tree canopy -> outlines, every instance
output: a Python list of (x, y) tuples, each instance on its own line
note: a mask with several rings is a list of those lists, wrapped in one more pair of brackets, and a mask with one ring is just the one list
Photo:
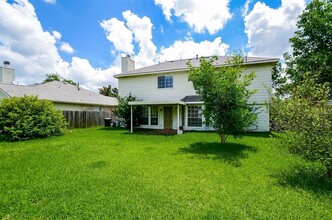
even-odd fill
[[(117, 96), (118, 104), (118, 105), (115, 111), (113, 112), (121, 123), (127, 127), (125, 128), (130, 128), (131, 124), (131, 107), (129, 104), (129, 102), (136, 101), (136, 97), (130, 94), (127, 96), (123, 97)], [(134, 124), (136, 124), (138, 123), (134, 123), (140, 118), (141, 114), (141, 108), (138, 106), (133, 106), (133, 114)]]
[(44, 83), (55, 81), (59, 81), (68, 83), (69, 84), (77, 86), (78, 84), (72, 80), (70, 79), (66, 79), (62, 77), (57, 73), (49, 73), (51, 74), (46, 74), (46, 77), (43, 82)]
[(247, 88), (255, 77), (255, 73), (243, 74), (243, 59), (240, 55), (236, 55), (229, 61), (227, 66), (224, 65), (219, 67), (214, 66), (213, 63), (219, 58), (213, 57), (209, 59), (201, 58), (199, 67), (193, 67), (189, 62), (188, 64), (190, 69), (189, 74), (189, 80), (192, 81), (196, 93), (202, 96), (204, 102), (203, 113), (205, 119), (205, 123), (215, 128), (221, 139), (221, 143), (225, 143), (228, 135), (239, 136), (246, 131), (249, 126), (256, 120), (257, 116), (254, 112), (255, 110), (253, 105), (248, 104), (248, 99), (257, 91), (253, 90), (251, 91)]
[(303, 76), (306, 72), (310, 72), (312, 74), (317, 74), (318, 78), (318, 83), (324, 84), (325, 82), (332, 83), (332, 0), (314, 0), (308, 4), (302, 14), (301, 14), (297, 23), (297, 29), (290, 41), (293, 51), (291, 55), (286, 55), (286, 62), (288, 65), (287, 72), (296, 85), (303, 80)]
[(104, 86), (98, 89), (100, 94), (105, 96), (116, 97), (117, 97), (118, 93), (118, 89), (116, 88), (112, 88), (112, 86), (110, 85), (106, 86)]

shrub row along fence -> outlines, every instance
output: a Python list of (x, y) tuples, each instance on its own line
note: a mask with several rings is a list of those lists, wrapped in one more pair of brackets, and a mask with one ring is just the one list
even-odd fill
[(108, 118), (111, 114), (108, 112), (87, 111), (63, 111), (64, 118), (67, 120), (68, 124), (68, 128), (86, 128), (98, 126), (103, 126), (104, 124), (104, 118)]

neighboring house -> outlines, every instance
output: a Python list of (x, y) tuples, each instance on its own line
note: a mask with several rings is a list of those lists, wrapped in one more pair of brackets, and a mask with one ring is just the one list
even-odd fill
[(55, 81), (40, 84), (30, 85), (16, 85), (12, 83), (15, 77), (15, 73), (14, 69), (10, 68), (8, 63), (4, 62), (4, 66), (0, 68), (0, 100), (4, 98), (17, 97), (21, 97), (27, 95), (38, 96), (39, 99), (43, 99), (52, 101), (57, 109), (64, 111), (85, 111), (106, 112), (108, 117), (112, 117), (114, 121), (115, 119), (112, 112), (118, 104), (116, 98), (104, 96), (86, 89), (63, 82)]
[[(143, 106), (143, 114), (139, 128), (160, 129), (172, 129), (177, 130), (179, 135), (184, 130), (212, 130), (204, 124), (204, 119), (201, 113), (203, 101), (195, 92), (192, 82), (188, 81), (189, 69), (186, 62), (190, 62), (193, 66), (198, 67), (200, 63), (198, 58), (170, 61), (138, 69), (135, 69), (135, 62), (128, 56), (122, 58), (122, 73), (113, 76), (118, 79), (119, 94), (122, 98), (130, 93), (141, 101), (129, 102), (131, 106)], [(249, 88), (259, 90), (253, 95), (249, 101), (260, 107), (256, 124), (247, 129), (253, 131), (258, 131), (260, 132), (269, 131), (269, 111), (265, 103), (270, 100), (268, 91), (271, 87), (271, 76), (272, 66), (279, 60), (275, 58), (246, 57), (244, 64), (245, 68), (244, 73), (255, 72), (256, 76)], [(217, 66), (223, 65), (231, 57), (219, 56), (215, 64)]]

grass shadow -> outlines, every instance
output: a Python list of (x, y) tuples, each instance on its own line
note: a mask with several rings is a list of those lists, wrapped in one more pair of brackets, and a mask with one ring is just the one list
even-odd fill
[(129, 131), (124, 134), (145, 135), (154, 135), (169, 136), (173, 136), (177, 135), (177, 131), (176, 130), (172, 130), (154, 129), (138, 129), (136, 128), (133, 133), (129, 133), (131, 132)]
[(312, 164), (305, 163), (307, 164), (297, 164), (290, 167), (286, 170), (272, 176), (277, 179), (278, 184), (284, 187), (298, 188), (313, 192), (313, 193), (324, 194), (329, 194), (329, 196), (332, 196), (332, 179), (325, 175), (326, 171), (325, 167), (319, 164), (311, 163)]
[(100, 128), (99, 129), (99, 130), (114, 131), (123, 130), (121, 131), (128, 130), (126, 128), (118, 127), (102, 127)]
[[(268, 138), (275, 137), (275, 135), (271, 132), (249, 132), (242, 134), (241, 138), (242, 137), (247, 137), (264, 138)], [(184, 133), (208, 133), (217, 134), (216, 131), (184, 131)]]
[(198, 142), (190, 145), (190, 147), (180, 148), (178, 149), (179, 153), (192, 154), (196, 157), (203, 159), (211, 159), (220, 160), (225, 162), (233, 166), (237, 167), (241, 167), (241, 159), (247, 158), (250, 152), (253, 153), (257, 151), (255, 147), (239, 144), (231, 143), (227, 143), (223, 145), (217, 142), (209, 143)]

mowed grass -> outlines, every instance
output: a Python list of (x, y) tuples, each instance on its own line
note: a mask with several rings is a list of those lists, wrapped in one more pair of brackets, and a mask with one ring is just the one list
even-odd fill
[(172, 136), (158, 135), (147, 135), (143, 133), (130, 134), (125, 130), (109, 128), (75, 129), (63, 136), (20, 142), (0, 142), (0, 219), (332, 219), (332, 182), (319, 174), (322, 166), (306, 163), (298, 157), (289, 154), (287, 150), (278, 145), (278, 138), (272, 138), (270, 134), (251, 134), (237, 140), (229, 138), (228, 144), (221, 146), (217, 135), (213, 133), (195, 132)]

